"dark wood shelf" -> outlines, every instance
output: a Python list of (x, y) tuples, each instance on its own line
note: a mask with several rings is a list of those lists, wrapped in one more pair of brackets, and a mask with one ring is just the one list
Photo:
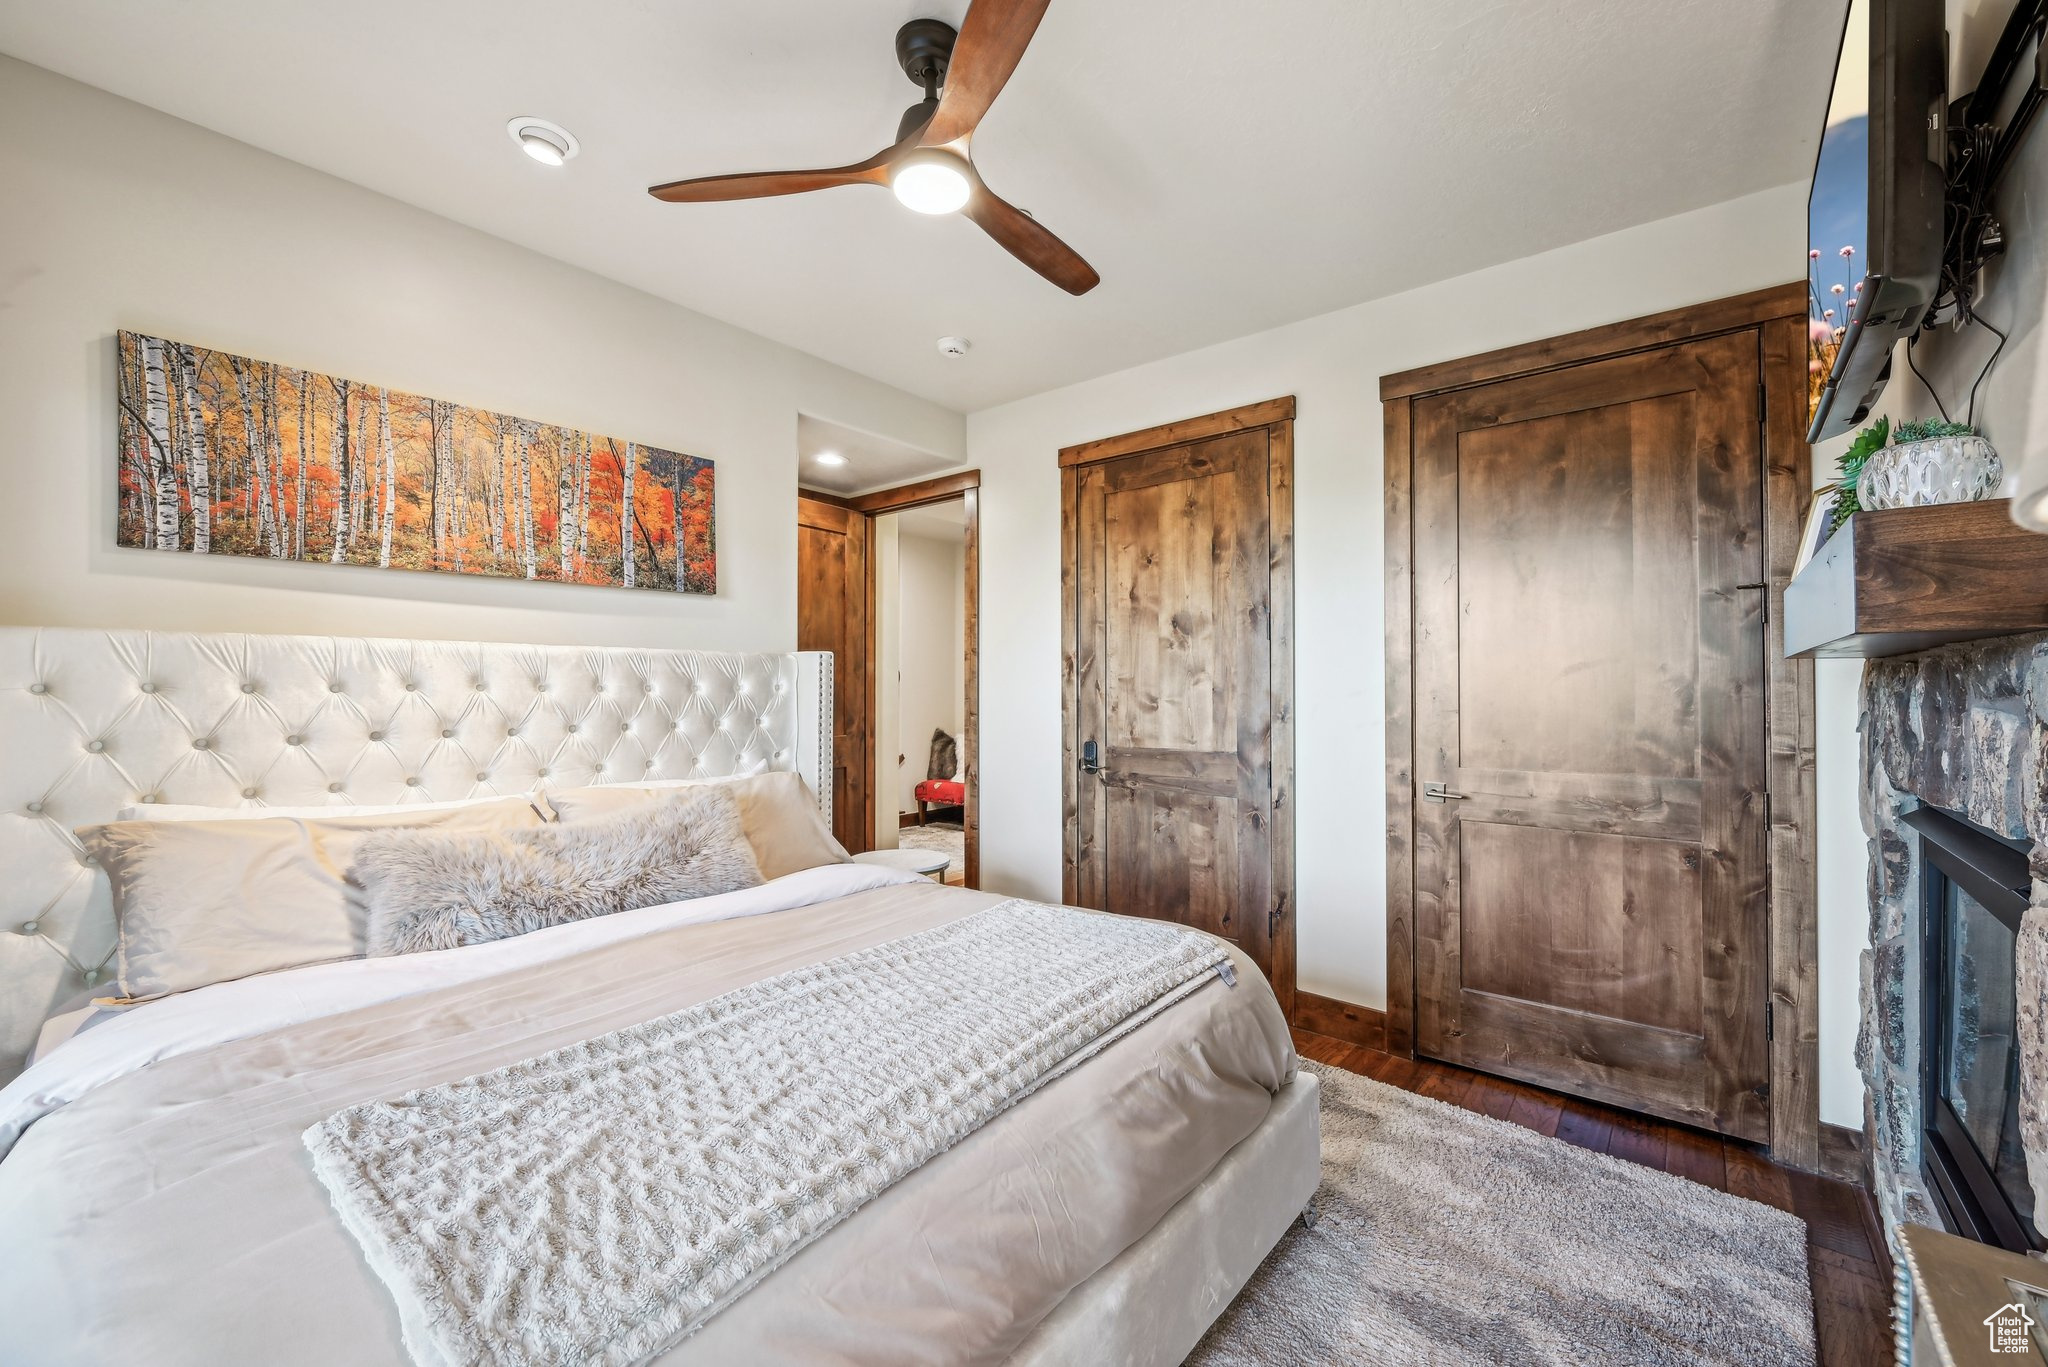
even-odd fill
[(1789, 582), (1784, 593), (1785, 642), (1788, 656), (1869, 658), (1909, 653), (1959, 641), (2048, 629), (2048, 538), (2012, 523), (2009, 499), (1858, 513), (1833, 534), (1814, 559)]

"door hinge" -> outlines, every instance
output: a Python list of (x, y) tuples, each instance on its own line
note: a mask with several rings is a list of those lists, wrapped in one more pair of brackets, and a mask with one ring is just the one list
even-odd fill
[(1765, 1014), (1766, 1020), (1766, 1041), (1774, 1040), (1775, 1035), (1774, 1026), (1774, 1003), (1767, 1001)]

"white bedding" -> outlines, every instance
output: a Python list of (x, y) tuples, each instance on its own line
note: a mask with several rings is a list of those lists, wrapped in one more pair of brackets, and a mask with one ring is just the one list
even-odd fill
[(0, 1092), (0, 1159), (29, 1125), (97, 1087), (159, 1061), (286, 1026), (543, 963), (664, 930), (793, 909), (876, 888), (923, 881), (919, 876), (877, 865), (848, 863), (814, 868), (733, 893), (646, 908), (560, 926), (489, 944), (423, 953), (313, 965), (213, 985), (126, 1010), (77, 1033), (45, 1053)]
[[(309, 1163), (302, 1133), (345, 1109), (475, 1077), (731, 996), (757, 984), (972, 917), (1002, 899), (913, 879), (778, 912), (686, 925), (190, 1050), (104, 1084), (32, 1124), (0, 1167), (0, 1359), (60, 1367), (149, 1362), (153, 1367), (273, 1367), (284, 1344), (299, 1367), (409, 1367), (396, 1303), (365, 1260)], [(661, 1367), (1000, 1367), (1068, 1296), (1142, 1239), (1267, 1119), (1295, 1069), (1285, 1021), (1254, 965), (1233, 951), (1234, 991), (1217, 976), (908, 1175), (789, 1260), (661, 1358)], [(1256, 1259), (1272, 1232), (1258, 1222), (1203, 1227), (1188, 1242)], [(1195, 1299), (1188, 1323), (1198, 1328), (1236, 1285), (1211, 1279), (1158, 1293)], [(1312, 1144), (1285, 1183), (1265, 1190), (1290, 1216), (1315, 1179)], [(1094, 1315), (1154, 1318), (1150, 1301), (1097, 1307)], [(55, 1053), (51, 1067), (124, 1021), (112, 1021)]]

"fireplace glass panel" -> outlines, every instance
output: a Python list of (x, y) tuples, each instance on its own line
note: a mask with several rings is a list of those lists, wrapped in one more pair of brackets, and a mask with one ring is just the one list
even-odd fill
[(1940, 1090), (1985, 1165), (2032, 1236), (2035, 1198), (2028, 1181), (2019, 1133), (2020, 1060), (2017, 1039), (2014, 932), (1966, 891), (1951, 882), (1947, 883), (1946, 960), (1950, 980), (1941, 1006)]

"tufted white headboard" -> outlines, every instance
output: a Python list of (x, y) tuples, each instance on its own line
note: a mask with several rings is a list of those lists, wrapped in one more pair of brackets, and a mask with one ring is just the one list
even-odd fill
[(105, 982), (115, 934), (107, 880), (86, 863), (72, 828), (112, 820), (122, 807), (151, 802), (228, 806), (384, 804), (524, 793), (536, 788), (727, 775), (765, 758), (769, 768), (802, 773), (830, 817), (832, 657), (817, 653), (724, 653), (366, 639), (0, 627), (0, 1084), (17, 1074), (41, 1024), (56, 1008)]

